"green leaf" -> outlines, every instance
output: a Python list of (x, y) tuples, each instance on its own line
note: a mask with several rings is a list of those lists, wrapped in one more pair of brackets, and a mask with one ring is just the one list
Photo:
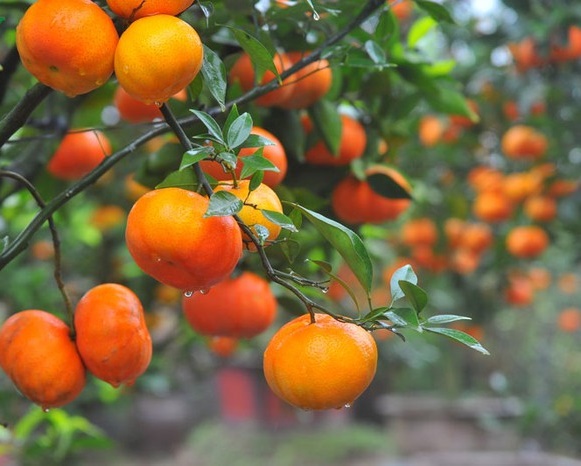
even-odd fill
[(224, 64), (218, 54), (205, 45), (204, 46), (203, 66), (201, 70), (204, 82), (211, 94), (217, 101), (222, 111), (225, 111), (225, 102), (227, 86), (226, 75), (226, 70)]
[(272, 54), (269, 51), (259, 40), (245, 31), (231, 26), (227, 26), (233, 33), (236, 39), (245, 52), (249, 55), (255, 71), (255, 76), (256, 82), (260, 82), (266, 71), (272, 71), (278, 78), (279, 74), (274, 63)]
[(338, 113), (336, 104), (326, 100), (322, 99), (307, 110), (313, 123), (317, 133), (332, 154), (338, 154), (342, 132), (342, 126), (340, 114)]
[(424, 325), (440, 325), (462, 320), (471, 320), (471, 318), (466, 316), (453, 315), (449, 314), (442, 314), (440, 315), (432, 316), (425, 321)]
[(367, 250), (363, 242), (359, 236), (351, 230), (343, 225), (320, 214), (293, 203), (292, 206), (301, 211), (302, 214), (307, 217), (319, 232), (339, 253), (347, 263), (366, 292), (371, 292), (373, 273), (371, 260)]
[(468, 105), (466, 98), (462, 93), (448, 86), (439, 86), (437, 92), (426, 94), (425, 97), (431, 107), (435, 110), (442, 113), (466, 116), (477, 122), (479, 118)]
[(475, 338), (468, 334), (459, 330), (442, 327), (424, 327), (424, 330), (430, 332), (438, 334), (443, 335), (467, 346), (483, 354), (488, 355), (490, 354)]
[(258, 171), (254, 173), (250, 179), (249, 186), (249, 190), (250, 192), (256, 190), (261, 184), (264, 178), (264, 172), (262, 171)]
[(425, 307), (427, 305), (428, 299), (427, 293), (420, 287), (408, 281), (400, 280), (398, 283), (406, 298), (410, 303), (417, 313), (420, 313)]
[(374, 63), (379, 65), (383, 65), (387, 64), (385, 52), (378, 43), (372, 40), (365, 41), (364, 47), (367, 53)]
[(237, 214), (243, 208), (243, 202), (236, 196), (226, 191), (216, 191), (210, 198), (209, 206), (203, 217), (218, 216), (225, 216)]
[(435, 20), (439, 22), (444, 22), (452, 24), (456, 24), (450, 13), (445, 7), (438, 3), (432, 1), (424, 0), (415, 0), (416, 4), (429, 15)]
[(210, 115), (204, 112), (194, 109), (190, 109), (191, 112), (195, 114), (198, 118), (206, 127), (211, 135), (219, 142), (224, 145), (226, 145), (222, 131), (219, 125), (214, 118)]
[(421, 18), (414, 22), (410, 29), (408, 33), (407, 40), (407, 44), (410, 48), (414, 48), (418, 42), (438, 24), (431, 16), (427, 16)]
[(223, 131), (227, 133), (232, 123), (239, 117), (239, 113), (237, 105), (233, 105), (224, 123), (223, 127)]
[(400, 281), (409, 282), (413, 284), (417, 284), (418, 280), (417, 276), (410, 265), (408, 264), (400, 268), (395, 271), (392, 276), (390, 280), (390, 288), (393, 302), (401, 298), (405, 297), (405, 293), (400, 286)]
[(263, 209), (261, 211), (265, 218), (287, 230), (294, 232), (299, 232), (292, 220), (287, 216), (279, 212)]
[(385, 317), (392, 322), (395, 326), (400, 327), (410, 327), (419, 332), (422, 332), (422, 328), (421, 328), (417, 313), (414, 309), (406, 308), (393, 308), (384, 314)]
[(251, 155), (243, 157), (242, 160), (243, 166), (240, 177), (243, 179), (248, 177), (252, 175), (258, 171), (273, 171), (278, 172), (279, 170), (271, 161), (267, 159), (260, 153), (256, 153)]
[(275, 145), (271, 140), (257, 134), (250, 134), (240, 147), (241, 148), (258, 148), (266, 146)]
[(186, 152), (183, 156), (180, 164), (179, 171), (189, 167), (202, 160), (209, 156), (213, 155), (214, 149), (209, 146), (198, 146)]
[(240, 146), (248, 137), (252, 129), (253, 123), (252, 118), (249, 113), (245, 112), (233, 121), (229, 127), (227, 133), (227, 144), (230, 149), (234, 149)]
[(196, 176), (193, 170), (178, 170), (168, 174), (162, 182), (155, 186), (156, 189), (164, 188), (169, 187), (178, 187), (183, 189), (194, 190), (198, 187), (198, 181)]
[(372, 190), (384, 197), (391, 199), (412, 199), (411, 195), (405, 188), (401, 186), (391, 177), (383, 173), (375, 173), (367, 176), (366, 180), (369, 184)]

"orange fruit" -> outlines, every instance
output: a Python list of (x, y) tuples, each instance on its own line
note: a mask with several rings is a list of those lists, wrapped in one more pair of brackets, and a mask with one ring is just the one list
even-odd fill
[(486, 191), (501, 191), (504, 183), (504, 176), (502, 172), (497, 169), (483, 165), (478, 165), (471, 169), (468, 174), (467, 177), (468, 184), (477, 192)]
[(229, 278), (215, 285), (211, 291), (205, 294), (195, 293), (190, 296), (184, 296), (182, 300), (182, 308), (185, 316), (192, 329), (201, 335), (222, 336), (241, 338), (251, 338), (263, 332), (272, 324), (276, 316), (277, 301), (266, 280), (252, 272), (246, 271), (238, 276)]
[[(147, 104), (131, 96), (119, 85), (116, 89), (113, 99), (114, 104), (117, 109), (122, 120), (132, 123), (136, 123), (149, 122), (154, 120), (163, 118), (162, 114), (158, 106), (154, 104)], [(187, 99), (187, 93), (184, 88), (172, 97), (183, 102)]]
[(80, 130), (66, 134), (48, 163), (47, 170), (50, 174), (57, 178), (65, 180), (76, 180), (81, 178), (90, 172), (100, 164), (112, 151), (111, 145), (108, 138), (101, 132), (97, 130)]
[[(311, 106), (323, 98), (331, 88), (332, 82), (332, 71), (328, 61), (324, 59), (320, 59), (306, 66), (286, 79), (283, 84), (290, 89), (289, 95), (280, 99), (275, 105), (285, 109), (304, 109)], [(293, 51), (286, 54), (290, 62), (289, 65), (283, 68), (286, 69), (295, 64), (309, 54), (306, 52)]]
[(496, 223), (504, 221), (508, 219), (512, 216), (514, 208), (511, 202), (504, 193), (493, 191), (479, 192), (473, 202), (472, 210), (475, 216), (479, 219), (487, 222)]
[(506, 238), (506, 246), (509, 253), (516, 257), (530, 259), (538, 256), (546, 249), (549, 244), (549, 238), (546, 232), (541, 227), (534, 225), (526, 225), (524, 226), (513, 227), (509, 232)]
[(450, 268), (455, 272), (461, 274), (469, 274), (474, 272), (480, 264), (481, 259), (481, 255), (479, 252), (468, 249), (469, 248), (460, 247), (453, 251), (450, 258)]
[(461, 234), (459, 247), (470, 251), (479, 254), (483, 252), (491, 246), (494, 240), (492, 230), (488, 224), (477, 222), (473, 222), (469, 223), (466, 223)]
[(438, 231), (434, 221), (427, 217), (420, 217), (422, 218), (411, 219), (404, 223), (400, 231), (400, 236), (402, 243), (408, 246), (416, 246), (421, 245), (432, 246), (438, 241)]
[(164, 284), (188, 291), (206, 290), (229, 276), (238, 262), (242, 252), (242, 240), (239, 227), (234, 218), (230, 216), (220, 216), (204, 217), (209, 204), (209, 199), (196, 193), (179, 188), (164, 188), (148, 192), (137, 200), (130, 211), (127, 219), (126, 242), (129, 251), (137, 264), (143, 271)]
[(112, 20), (96, 3), (88, 0), (37, 0), (27, 10), (16, 27), (16, 45), (24, 67), (42, 83), (71, 97), (89, 92), (103, 85), (113, 73), (113, 59), (119, 37)]
[(419, 120), (418, 134), (421, 144), (426, 147), (432, 147), (441, 141), (445, 131), (446, 126), (440, 118), (433, 115), (425, 115)]
[(544, 195), (538, 195), (528, 198), (524, 203), (523, 208), (526, 215), (532, 220), (538, 222), (549, 222), (556, 218), (557, 214), (557, 201), (552, 197)]
[[(263, 85), (277, 79), (275, 74), (271, 71), (266, 71), (258, 83), (252, 62), (248, 53), (242, 53), (235, 62), (229, 72), (229, 80), (230, 84), (238, 83), (243, 92), (247, 92), (254, 88), (257, 84)], [(278, 103), (288, 98), (292, 91), (290, 87), (283, 85), (255, 99), (255, 103), (260, 106), (267, 107), (278, 105)], [(274, 54), (273, 61), (276, 69), (279, 74), (292, 65), (286, 54)]]
[(141, 0), (107, 0), (107, 4), (111, 10), (117, 15), (128, 20), (132, 21), (146, 16), (150, 16), (162, 14), (169, 15), (177, 15), (183, 12), (193, 4), (195, 0), (149, 0), (145, 1)]
[(145, 321), (142, 305), (138, 297), (127, 287), (113, 283), (106, 283), (94, 287), (84, 294), (75, 308), (74, 321), (78, 351), (87, 369), (98, 378), (116, 387), (122, 384), (132, 385), (138, 377), (147, 369), (152, 357), (152, 342)]
[(532, 37), (527, 37), (516, 43), (513, 42), (508, 44), (509, 51), (512, 55), (517, 68), (520, 72), (524, 72), (532, 68), (539, 67), (545, 64), (545, 60), (537, 54), (537, 45)]
[(388, 0), (387, 2), (390, 7), (390, 9), (399, 21), (404, 21), (410, 18), (413, 12), (414, 5), (412, 0), (402, 0), (396, 3), (395, 4), (395, 0)]
[(510, 304), (514, 306), (521, 307), (529, 305), (533, 302), (535, 289), (533, 284), (529, 277), (524, 275), (516, 275), (509, 278), (507, 287), (504, 291), (504, 299)]
[(125, 221), (126, 213), (124, 209), (116, 205), (103, 205), (96, 208), (89, 219), (90, 224), (102, 232), (108, 231), (120, 225)]
[(223, 358), (227, 358), (233, 355), (238, 348), (239, 344), (238, 339), (230, 337), (219, 336), (215, 336), (208, 339), (206, 343), (208, 347), (212, 352), (218, 356)]
[[(265, 217), (263, 210), (281, 213), (283, 212), (282, 204), (277, 194), (269, 187), (262, 182), (255, 190), (250, 191), (250, 180), (240, 180), (236, 186), (232, 183), (222, 183), (215, 187), (215, 191), (227, 191), (242, 200), (244, 205), (238, 213), (239, 218), (251, 229), (254, 235), (260, 237), (259, 231), (261, 226), (268, 230), (268, 235), (264, 240), (264, 246), (268, 246), (272, 242), (279, 236), (282, 227)], [(256, 251), (256, 247), (249, 237), (243, 232), (242, 239), (245, 248), (251, 251)]]
[(564, 197), (573, 194), (579, 187), (579, 182), (572, 180), (558, 179), (553, 181), (548, 188), (548, 195), (555, 197)]
[[(348, 175), (336, 185), (332, 193), (331, 204), (336, 215), (341, 221), (351, 224), (374, 223), (382, 223), (386, 221), (395, 219), (408, 209), (411, 204), (411, 199), (390, 199), (382, 196), (373, 190), (367, 181), (359, 180), (352, 175)], [(384, 174), (391, 178), (404, 189), (409, 192), (411, 188), (409, 183), (400, 172), (393, 168), (382, 165), (373, 165), (364, 172), (368, 176), (375, 174)]]
[(445, 220), (444, 225), (444, 233), (446, 237), (447, 243), (450, 248), (455, 249), (461, 245), (462, 237), (467, 221), (457, 218), (452, 217)]
[(30, 250), (31, 255), (36, 259), (43, 261), (51, 259), (54, 257), (55, 251), (53, 242), (49, 240), (38, 240), (31, 245)]
[(11, 315), (0, 327), (0, 365), (19, 391), (30, 400), (44, 409), (62, 406), (73, 401), (83, 390), (86, 380), (85, 368), (77, 351), (75, 343), (71, 338), (70, 328), (60, 319), (52, 314), (41, 310), (27, 310)]
[[(265, 146), (262, 152), (263, 156), (277, 167), (279, 171), (264, 171), (263, 183), (272, 188), (278, 186), (283, 180), (286, 175), (288, 164), (286, 152), (280, 140), (268, 131), (260, 127), (254, 126), (250, 133), (261, 136), (271, 141), (274, 144)], [(219, 181), (226, 181), (232, 179), (230, 173), (224, 171), (222, 165), (213, 161), (204, 160), (199, 163), (203, 171)], [(256, 153), (257, 148), (242, 148), (239, 152), (239, 157), (245, 157)], [(239, 179), (241, 174), (244, 158), (237, 165), (235, 171), (236, 178)]]
[(160, 14), (141, 18), (132, 23), (122, 34), (116, 49), (114, 61), (115, 73), (120, 85), (133, 97), (148, 104), (161, 104), (186, 87), (196, 77), (202, 66), (203, 58), (203, 47), (200, 37), (194, 28), (184, 21), (174, 16)]
[(340, 322), (327, 314), (316, 314), (314, 323), (311, 323), (311, 316), (307, 314), (296, 318), (286, 324), (277, 331), (268, 344), (264, 353), (263, 368), (266, 381), (275, 394), (290, 404), (303, 409), (316, 410), (339, 408), (351, 405), (370, 384), (375, 375), (377, 362), (377, 348), (374, 339), (370, 333), (355, 324)]
[(559, 314), (557, 320), (557, 324), (559, 328), (565, 332), (571, 333), (578, 331), (581, 327), (581, 309), (574, 307), (569, 307), (562, 310)]
[(539, 192), (542, 187), (542, 177), (534, 171), (530, 171), (528, 172), (517, 172), (506, 175), (502, 182), (502, 188), (504, 193), (514, 202), (521, 202), (530, 196)]
[(515, 125), (507, 130), (502, 137), (501, 142), (501, 147), (504, 154), (508, 157), (514, 159), (536, 160), (544, 156), (548, 147), (548, 140), (544, 135), (533, 128), (525, 125)]
[[(340, 166), (347, 165), (353, 160), (360, 158), (365, 151), (367, 140), (365, 129), (357, 120), (344, 114), (340, 116), (341, 120), (341, 137), (337, 154), (332, 154), (322, 140), (318, 139), (315, 144), (307, 149), (305, 153), (305, 158), (306, 162), (314, 165), (335, 166)], [(313, 131), (313, 123), (306, 115), (301, 121), (307, 135)]]
[(545, 267), (537, 266), (538, 267), (533, 267), (528, 271), (528, 275), (533, 285), (536, 290), (543, 290), (549, 288), (552, 279), (551, 274)]

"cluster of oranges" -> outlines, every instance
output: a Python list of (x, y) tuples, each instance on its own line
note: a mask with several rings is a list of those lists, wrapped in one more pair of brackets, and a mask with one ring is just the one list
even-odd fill
[(554, 42), (550, 44), (547, 54), (543, 54), (539, 51), (543, 48), (531, 37), (525, 37), (521, 41), (508, 44), (508, 47), (513, 57), (516, 67), (519, 72), (525, 72), (530, 69), (537, 68), (550, 64), (557, 64), (572, 61), (581, 57), (581, 27), (573, 25), (567, 29), (567, 41), (563, 44)]
[(0, 366), (22, 394), (45, 409), (62, 406), (74, 400), (85, 387), (87, 371), (116, 387), (122, 384), (131, 385), (148, 367), (152, 354), (152, 343), (145, 321), (141, 302), (133, 292), (122, 285), (107, 283), (91, 288), (79, 301), (74, 312), (74, 331), (62, 320), (53, 314), (42, 310), (26, 310), (14, 314), (5, 321), (0, 329)]

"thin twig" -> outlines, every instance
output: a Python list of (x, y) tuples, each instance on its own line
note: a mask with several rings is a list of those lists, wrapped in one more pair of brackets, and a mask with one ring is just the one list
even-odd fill
[[(58, 233), (52, 216), (48, 216), (47, 220), (52, 239), (54, 250), (54, 278), (64, 302), (66, 312), (69, 319), (72, 337), (74, 337), (73, 310), (71, 302), (66, 290), (62, 275), (61, 245)], [(18, 173), (5, 170), (0, 170), (0, 177), (11, 178), (24, 186), (33, 197), (39, 208), (44, 209), (46, 205), (42, 197), (33, 184), (27, 179)]]

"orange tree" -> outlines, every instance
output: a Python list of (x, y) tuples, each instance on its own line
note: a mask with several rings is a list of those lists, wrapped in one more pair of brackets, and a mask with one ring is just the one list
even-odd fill
[[(353, 403), (372, 380), (378, 351), (368, 333), (382, 330), (404, 337), (407, 331), (444, 335), (481, 352), (487, 352), (472, 335), (447, 325), (468, 319), (451, 313), (428, 315), (428, 297), (408, 261), (398, 262), (388, 225), (422, 204), (421, 180), (410, 161), (403, 163), (403, 135), (413, 133), (418, 117), (413, 109), (425, 107), (454, 119), (459, 127), (471, 127), (479, 118), (452, 73), (450, 64), (417, 47), (423, 37), (440, 24), (454, 28), (451, 13), (438, 2), (416, 0), (412, 16), (396, 16), (386, 1), (299, 2), (285, 9), (277, 2), (240, 3), (222, 2), (162, 2), (161, 9), (140, 14), (141, 2), (129, 14), (116, 4), (83, 0), (39, 0), (30, 5), (10, 2), (2, 24), (3, 61), (0, 82), (1, 214), (4, 239), (0, 267), (8, 285), (1, 291), (7, 315), (20, 315), (23, 309), (47, 308), (68, 322), (69, 338), (89, 372), (114, 384), (131, 382), (144, 371), (151, 356), (141, 303), (129, 292), (109, 292), (87, 305), (88, 297), (121, 284), (133, 289), (142, 301), (173, 299), (172, 286), (187, 299), (249, 269), (277, 288), (279, 307), (303, 315), (300, 332), (326, 335), (327, 344), (347, 349), (355, 371), (364, 359), (366, 370), (356, 388), (339, 382), (331, 394), (313, 385), (312, 403), (293, 384), (308, 384), (311, 377), (293, 367), (297, 358), (317, 358), (316, 351), (293, 355), (293, 333), (284, 334), (284, 383), (268, 368), (267, 377), (277, 394), (294, 405), (318, 409)], [(80, 134), (92, 134), (91, 145), (101, 147), (103, 158), (90, 162), (82, 141), (68, 150), (67, 173), (58, 177), (48, 168), (69, 137)], [(29, 354), (24, 349), (12, 350), (11, 327), (0, 330), (2, 367), (26, 396), (28, 387), (10, 370)], [(144, 117), (123, 121), (114, 100), (118, 86), (144, 106)], [(125, 346), (132, 334), (131, 353), (115, 364), (122, 375), (103, 374), (99, 353)], [(285, 177), (269, 187), (267, 176), (284, 166), (266, 156), (271, 143), (283, 145)], [(50, 258), (54, 258), (55, 294), (43, 282)], [(103, 328), (84, 315), (103, 305)], [(345, 359), (328, 358), (327, 363), (311, 370), (330, 371)], [(55, 27), (51, 20), (59, 11), (74, 20)], [(35, 394), (32, 400), (46, 407), (56, 406)], [(152, 117), (151, 104), (159, 106), (162, 118)], [(54, 369), (54, 360), (35, 361)], [(173, 99), (185, 88), (187, 100)], [(432, 244), (427, 244), (422, 257), (427, 260)], [(175, 3), (174, 11), (165, 11), (166, 3)], [(269, 368), (277, 352), (269, 352)], [(38, 266), (39, 273), (21, 274)], [(115, 327), (115, 313), (124, 316)], [(322, 372), (312, 380), (325, 380)]]

